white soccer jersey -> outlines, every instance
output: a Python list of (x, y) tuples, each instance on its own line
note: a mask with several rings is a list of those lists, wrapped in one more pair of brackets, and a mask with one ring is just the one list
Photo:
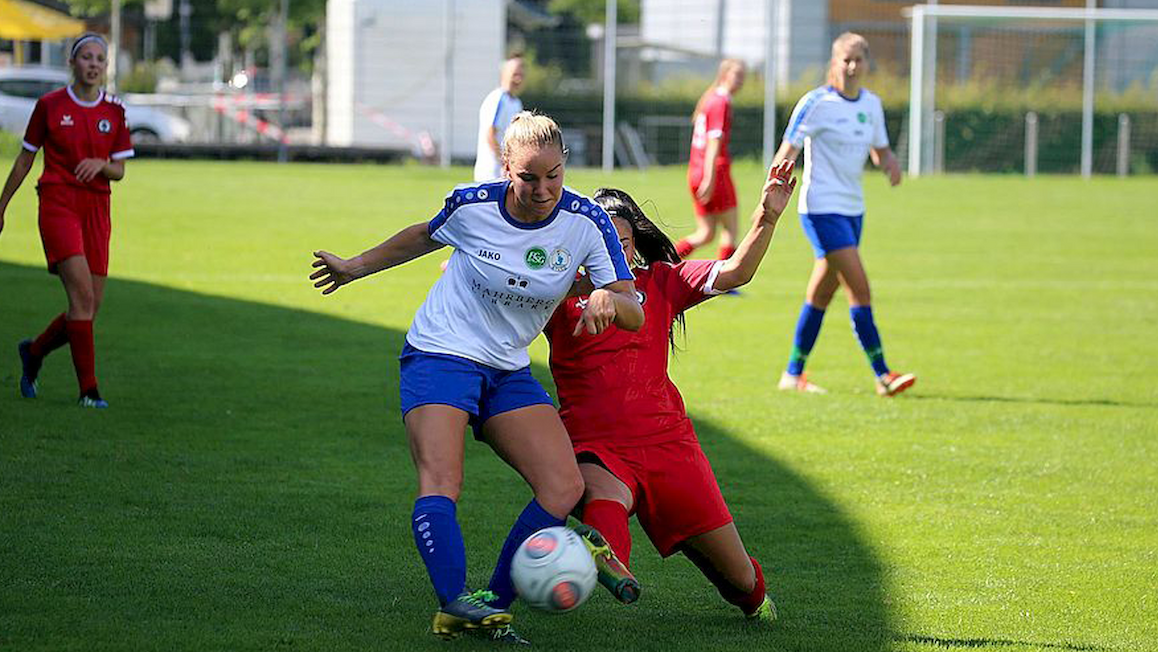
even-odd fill
[(479, 123), (476, 161), (474, 171), (474, 181), (479, 182), (494, 180), (501, 176), (501, 163), (490, 147), (488, 139), (489, 129), (496, 128), (496, 139), (501, 147), (506, 129), (512, 120), (523, 108), (521, 100), (509, 94), (500, 87), (488, 94), (481, 104), (479, 111)]
[(803, 147), (805, 159), (802, 188), (798, 205), (799, 213), (861, 215), (865, 212), (861, 180), (866, 160), (871, 149), (889, 146), (880, 97), (863, 88), (856, 100), (843, 98), (832, 86), (824, 86), (809, 92), (797, 103), (783, 138), (797, 148)]
[(528, 346), (540, 332), (574, 281), (578, 267), (583, 266), (597, 288), (621, 280), (633, 280), (613, 224), (605, 212), (591, 200), (566, 188), (552, 216), (533, 224), (518, 222), (506, 212), (505, 197), (509, 181), (459, 186), (447, 196), (445, 207), (428, 225), (432, 239), (455, 247), (445, 272), (434, 285), (416, 314), (406, 337), (411, 346), (426, 352), (452, 354), (496, 368), (512, 371), (529, 365)]

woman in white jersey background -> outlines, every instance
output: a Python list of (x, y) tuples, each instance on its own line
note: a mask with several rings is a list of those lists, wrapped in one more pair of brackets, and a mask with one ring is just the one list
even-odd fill
[(885, 363), (880, 337), (873, 317), (869, 281), (858, 250), (865, 208), (861, 178), (866, 159), (870, 157), (886, 172), (892, 187), (901, 183), (901, 173), (898, 161), (890, 148), (880, 98), (861, 85), (868, 71), (868, 43), (861, 35), (845, 32), (834, 41), (826, 85), (809, 92), (796, 104), (773, 165), (796, 158), (802, 148), (805, 155), (802, 189), (798, 205), (801, 221), (816, 257), (798, 322), (789, 363), (779, 382), (779, 389), (819, 393), (825, 391), (805, 378), (804, 365), (816, 341), (826, 309), (838, 287), (843, 286), (848, 299), (853, 327), (876, 377), (876, 389), (880, 395), (894, 396), (915, 384), (915, 375), (893, 372)]
[[(549, 117), (523, 112), (510, 124), (502, 144), (504, 179), (455, 188), (435, 218), (410, 226), (374, 248), (348, 260), (320, 250), (311, 277), (326, 295), (354, 280), (399, 265), (448, 245), (454, 248), (446, 272), (439, 277), (412, 321), (400, 359), (401, 410), (418, 478), (418, 494), (412, 518), (414, 538), (440, 603), (432, 625), (433, 633), (450, 639), (467, 629), (509, 630), (509, 607), (515, 596), (509, 577), (510, 560), (519, 544), (538, 529), (561, 524), (582, 495), (583, 484), (567, 434), (549, 395), (530, 373), (527, 349), (571, 287), (578, 267), (584, 267), (598, 288), (575, 326), (575, 332), (601, 333), (617, 317), (632, 331), (642, 326), (644, 317), (614, 225), (598, 204), (563, 187), (565, 151), (559, 126)], [(465, 549), (455, 510), (463, 478), (464, 432), (467, 425), (526, 480), (535, 494), (509, 532), (487, 591), (466, 591)]]

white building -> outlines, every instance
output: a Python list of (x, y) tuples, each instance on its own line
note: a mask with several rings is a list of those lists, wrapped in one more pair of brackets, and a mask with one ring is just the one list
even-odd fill
[(769, 8), (778, 13), (773, 18), (773, 51), (780, 83), (784, 84), (816, 71), (828, 58), (830, 43), (828, 12), (828, 2), (810, 0), (641, 0), (641, 41), (648, 44), (715, 58), (726, 57), (739, 58), (754, 66), (762, 65), (768, 51), (767, 32)]
[[(506, 0), (327, 0), (326, 37), (327, 46), (326, 143), (332, 146), (374, 146), (416, 149), (427, 139), (440, 149), (447, 142), (455, 159), (474, 160), (477, 135), (478, 108), (485, 95), (499, 85), (499, 71), (505, 51)], [(448, 8), (453, 10), (453, 25), (448, 29)], [(448, 74), (448, 57), (451, 61), (452, 74)], [(453, 127), (444, 134), (444, 123)], [(453, 46), (448, 52), (448, 37)]]

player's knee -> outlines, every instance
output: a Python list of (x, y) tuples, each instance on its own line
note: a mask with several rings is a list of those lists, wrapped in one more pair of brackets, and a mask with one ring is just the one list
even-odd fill
[(584, 491), (584, 484), (580, 474), (576, 472), (553, 477), (551, 481), (544, 486), (536, 487), (536, 498), (540, 504), (545, 509), (553, 514), (568, 514), (581, 499)]
[(96, 309), (96, 301), (93, 292), (89, 289), (77, 289), (69, 294), (70, 303), (68, 314), (69, 319), (76, 320), (90, 320), (95, 315)]
[(427, 468), (419, 470), (418, 482), (420, 495), (441, 495), (446, 496), (453, 500), (457, 501), (461, 492), (462, 482), (461, 474), (457, 474), (449, 470)]

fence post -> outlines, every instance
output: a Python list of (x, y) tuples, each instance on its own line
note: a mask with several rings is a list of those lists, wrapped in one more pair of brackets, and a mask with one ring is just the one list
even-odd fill
[(615, 127), (616, 72), (617, 32), (617, 0), (607, 0), (606, 7), (604, 37), (604, 78), (603, 99), (602, 170), (609, 173), (614, 167)]
[(1038, 115), (1031, 111), (1026, 113), (1025, 120), (1025, 145), (1024, 150), (1025, 166), (1025, 176), (1030, 177), (1036, 176), (1037, 171), (1038, 145)]
[(1117, 160), (1117, 175), (1120, 177), (1128, 176), (1129, 172), (1131, 123), (1129, 115), (1123, 113), (1118, 116)]
[(945, 136), (945, 115), (943, 111), (936, 110), (933, 117), (934, 125), (933, 135), (934, 141), (933, 174), (944, 174)]

